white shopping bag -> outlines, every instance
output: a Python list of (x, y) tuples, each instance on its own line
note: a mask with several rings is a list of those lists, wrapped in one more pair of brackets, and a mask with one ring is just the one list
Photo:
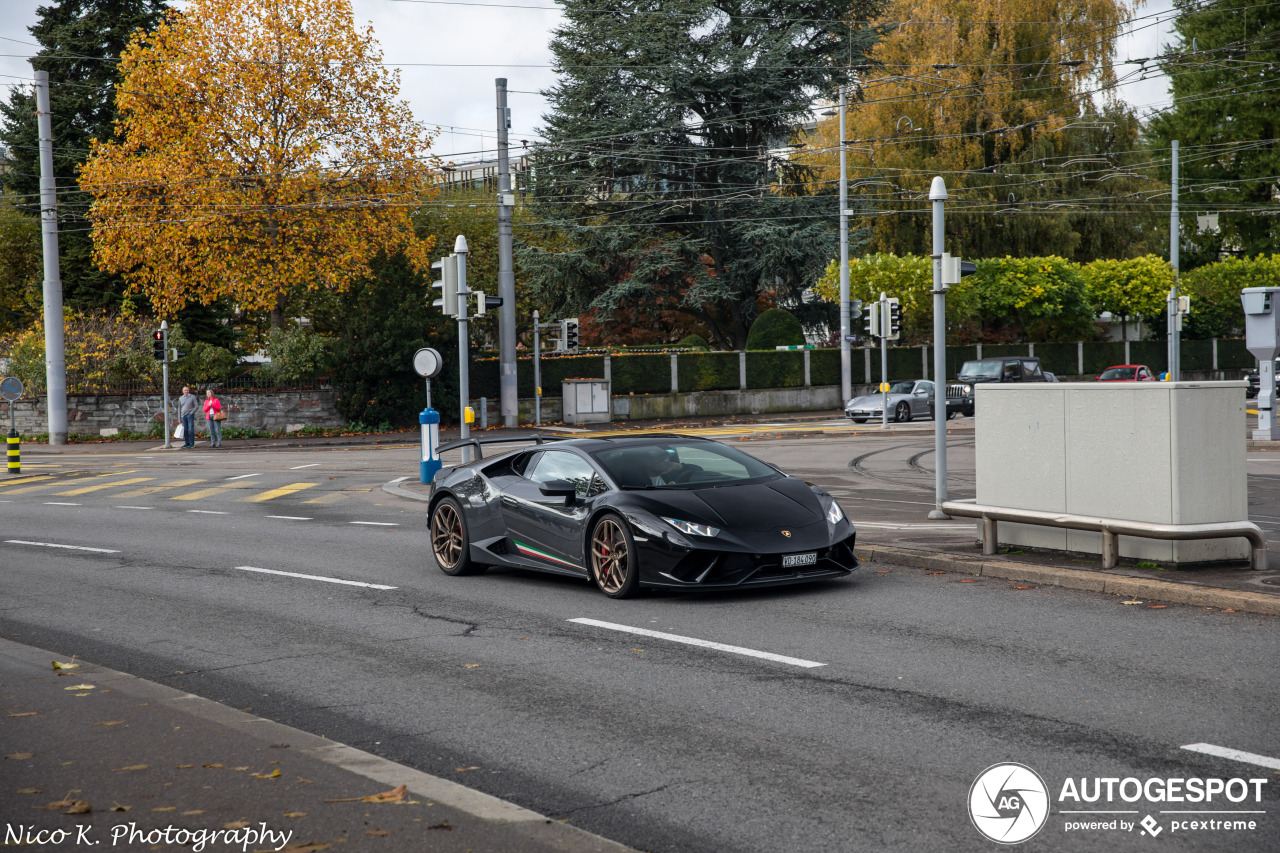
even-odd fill
[(184, 426), (180, 423), (176, 428), (173, 435), (174, 439), (184, 439)]

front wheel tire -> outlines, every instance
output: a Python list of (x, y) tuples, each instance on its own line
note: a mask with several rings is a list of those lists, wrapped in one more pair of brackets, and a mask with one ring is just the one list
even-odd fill
[(911, 421), (911, 413), (909, 404), (905, 402), (900, 402), (896, 408), (895, 415), (895, 421), (901, 423)]
[(622, 599), (634, 596), (639, 590), (638, 569), (633, 540), (627, 524), (620, 516), (609, 514), (598, 519), (592, 528), (589, 545), (589, 565), (592, 580), (600, 591), (611, 598)]
[(469, 550), (469, 536), (461, 505), (453, 497), (445, 497), (437, 503), (431, 514), (430, 530), (433, 555), (438, 566), (445, 574), (453, 576), (473, 575), (483, 572), (487, 568), (471, 560)]

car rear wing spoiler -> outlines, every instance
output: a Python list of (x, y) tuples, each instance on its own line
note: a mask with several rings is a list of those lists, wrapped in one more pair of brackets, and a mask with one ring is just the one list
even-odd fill
[(448, 443), (437, 447), (437, 453), (442, 454), (447, 451), (468, 447), (475, 448), (476, 461), (484, 459), (483, 446), (508, 443), (532, 443), (540, 445), (548, 441), (556, 441), (569, 440), (571, 436), (544, 435), (540, 433), (517, 437), (473, 438), (462, 439)]

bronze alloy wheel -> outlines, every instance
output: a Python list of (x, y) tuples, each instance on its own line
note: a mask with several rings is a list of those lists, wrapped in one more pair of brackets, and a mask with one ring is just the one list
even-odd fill
[(461, 507), (453, 497), (446, 497), (437, 504), (432, 512), (430, 524), (431, 546), (436, 563), (443, 572), (450, 575), (466, 575), (482, 572), (485, 567), (475, 564), (469, 557), (469, 538)]
[(631, 537), (625, 527), (625, 522), (616, 516), (608, 515), (597, 521), (592, 533), (590, 549), (590, 565), (592, 577), (599, 589), (611, 598), (626, 598), (634, 594), (638, 587)]

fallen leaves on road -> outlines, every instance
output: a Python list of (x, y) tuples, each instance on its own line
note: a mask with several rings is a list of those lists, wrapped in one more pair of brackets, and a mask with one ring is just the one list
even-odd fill
[(331, 844), (320, 842), (307, 842), (288, 846), (282, 848), (282, 853), (312, 853), (330, 848)]
[(407, 792), (407, 785), (401, 785), (396, 788), (376, 794), (370, 795), (363, 797), (331, 799), (323, 800), (327, 803), (346, 802), (383, 803), (402, 802)]
[(60, 662), (55, 659), (52, 663), (52, 668), (55, 670), (68, 670), (78, 668), (80, 664), (73, 661), (69, 662)]
[(190, 810), (180, 813), (184, 816), (192, 816), (204, 814), (206, 810)]
[(378, 829), (380, 830), (370, 830), (365, 832), (366, 835), (376, 837), (385, 837), (393, 834), (389, 831), (385, 830)]
[(204, 764), (203, 767), (212, 769), (213, 768), (221, 768), (225, 766), (222, 764)]
[(281, 774), (279, 767), (270, 773), (258, 774), (254, 774), (254, 778), (265, 779), (274, 778), (278, 778)]
[(16, 793), (22, 795), (26, 795), (43, 793), (43, 789), (37, 788), (21, 788), (17, 789)]
[(283, 817), (288, 818), (296, 818), (303, 817), (308, 814), (304, 812), (294, 811), (283, 813)]
[(1143, 601), (1134, 599), (1132, 600), (1126, 600), (1121, 602), (1122, 604), (1127, 605), (1140, 605), (1144, 603)]
[(14, 752), (3, 756), (4, 759), (11, 760), (25, 760), (33, 757), (35, 753), (25, 752)]
[(130, 810), (131, 806), (122, 805), (118, 803), (114, 803), (110, 811), (115, 812), (126, 812)]
[(481, 667), (483, 664), (473, 663), (464, 665), (464, 668), (470, 669), (477, 668)]
[(94, 684), (82, 684), (65, 687), (64, 690), (68, 691), (85, 690), (92, 690), (96, 688)]
[(87, 801), (75, 799), (71, 797), (69, 792), (63, 799), (51, 802), (42, 808), (45, 810), (54, 811), (59, 811), (65, 814), (86, 814), (92, 812), (92, 807)]
[(949, 573), (945, 570), (934, 570), (936, 571), (931, 571), (926, 574), (933, 575), (937, 575)]
[(880, 574), (891, 573), (890, 570), (877, 570), (878, 571), (874, 572)]
[(1148, 609), (1163, 609), (1167, 608), (1167, 605), (1162, 605), (1156, 604), (1158, 605), (1148, 605)]
[(112, 772), (118, 772), (139, 771), (147, 769), (149, 765), (143, 764), (138, 764), (136, 765), (131, 765), (113, 769)]
[(154, 812), (165, 812), (176, 811), (177, 807), (171, 806), (166, 807), (157, 807), (150, 809)]
[(245, 820), (241, 820), (223, 824), (221, 828), (228, 830), (237, 830), (249, 826), (250, 822)]
[(472, 766), (470, 767), (456, 767), (454, 772), (468, 772), (468, 771), (480, 769), (478, 766)]
[(962, 579), (958, 582), (963, 583), (973, 583), (977, 582), (977, 579)]
[(1015, 586), (1014, 589), (1017, 590), (1025, 590), (1036, 589), (1036, 586), (1023, 585), (1021, 586)]
[(15, 713), (12, 712), (8, 713), (8, 717), (24, 717), (37, 716), (39, 712), (33, 711), (29, 711), (25, 712), (21, 712)]
[(176, 766), (177, 769), (190, 769), (196, 766), (193, 764), (181, 764)]
[(124, 724), (126, 722), (123, 720), (113, 720), (111, 721), (99, 721), (94, 723), (94, 725), (103, 726), (112, 726)]

